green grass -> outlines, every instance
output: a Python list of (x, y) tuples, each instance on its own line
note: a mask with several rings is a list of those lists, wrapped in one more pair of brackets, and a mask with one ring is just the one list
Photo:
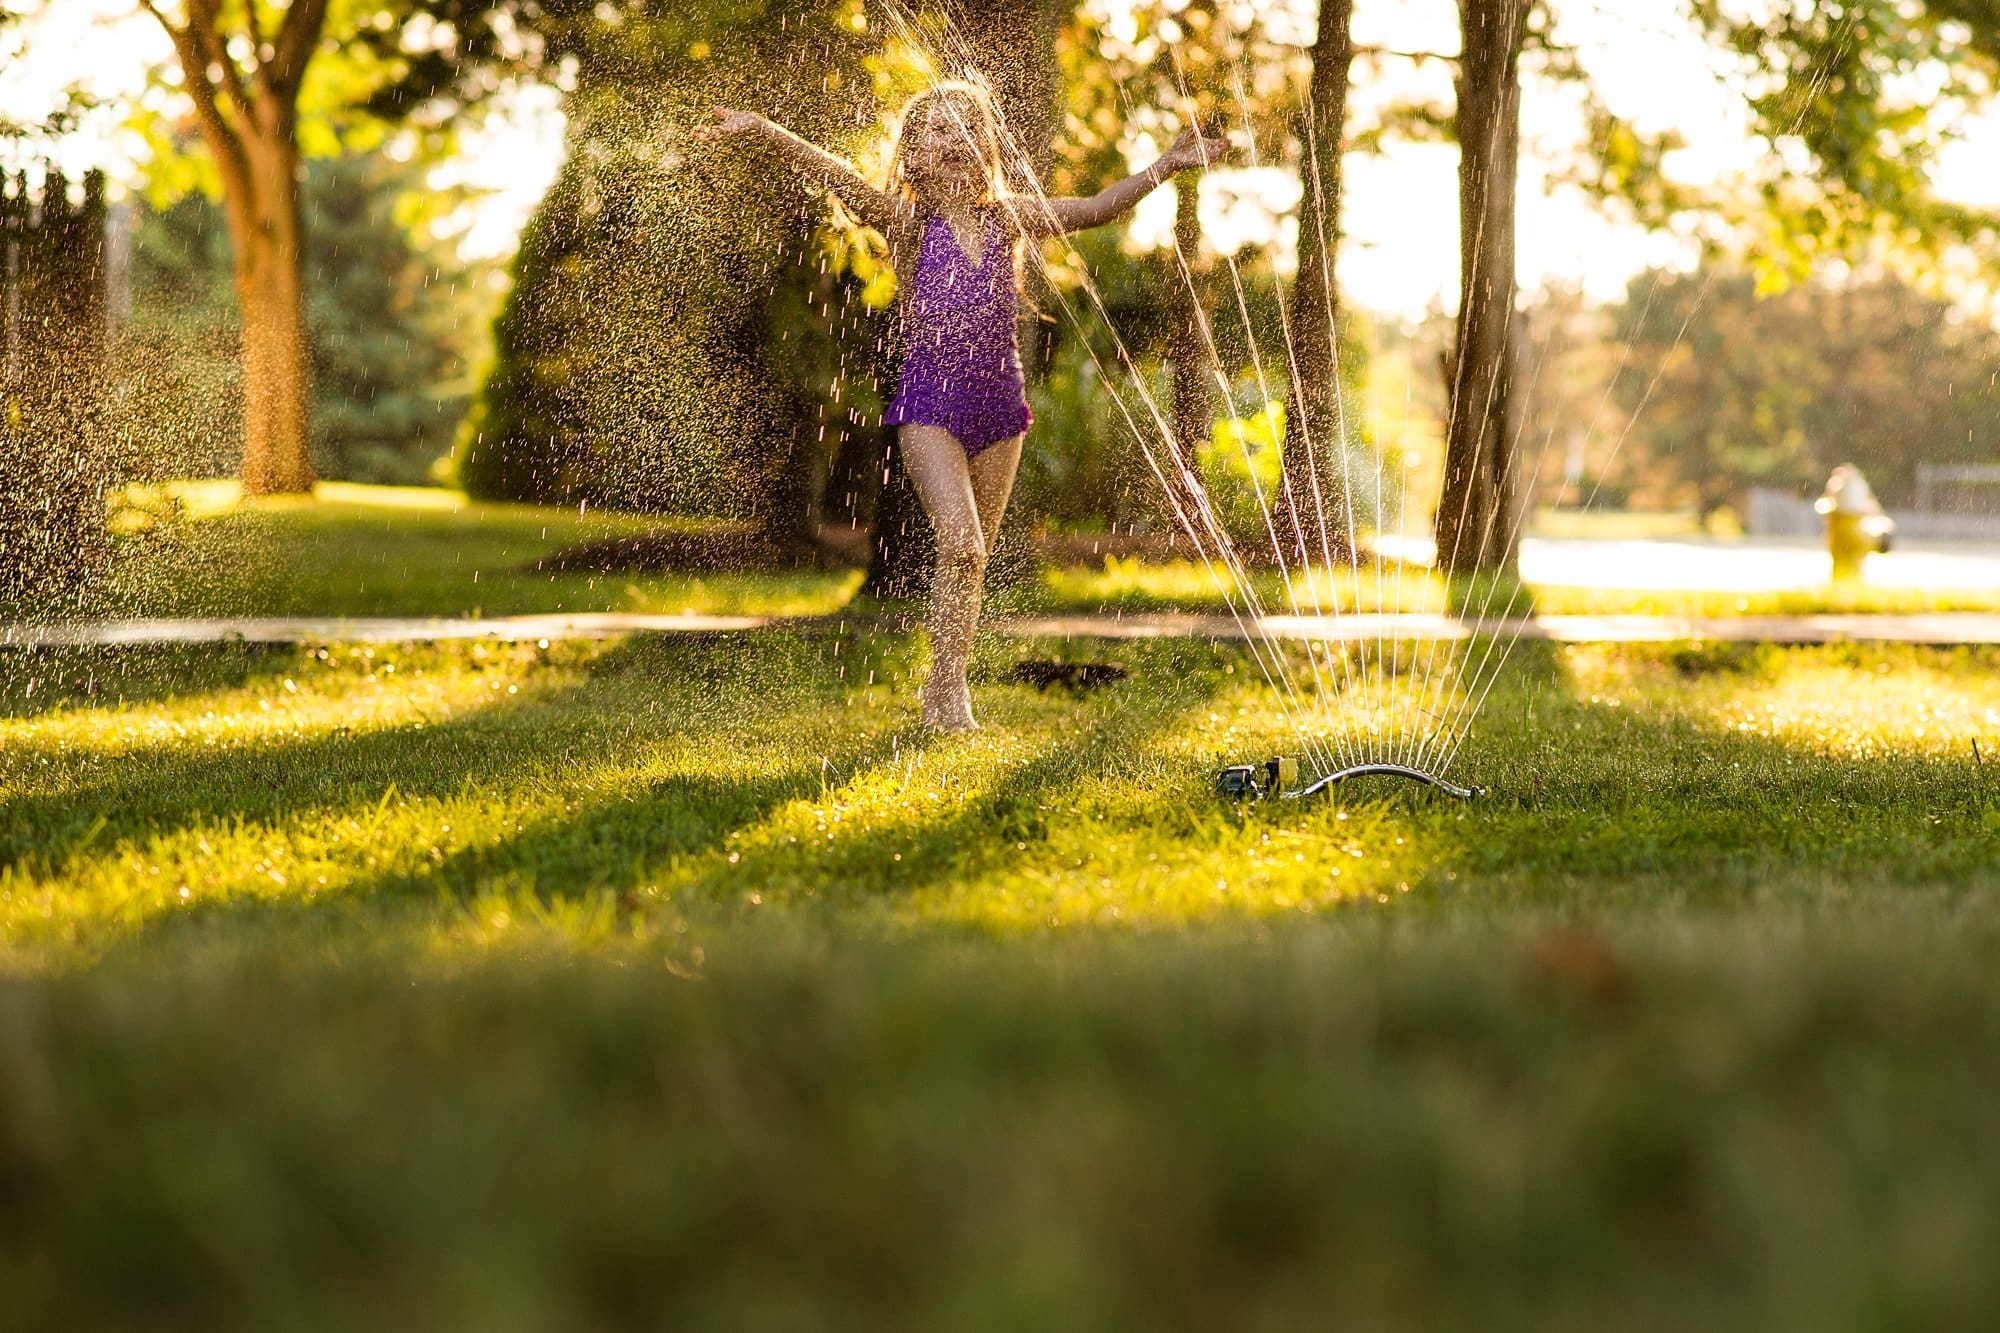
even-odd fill
[[(1881, 587), (1864, 583), (1757, 592), (1688, 591), (1527, 585), (1488, 576), (1447, 579), (1425, 567), (1388, 563), (1378, 567), (1347, 567), (1289, 580), (1270, 569), (1251, 569), (1247, 577), (1263, 609), (1269, 614), (1373, 612), (1451, 612), (1477, 621), (1529, 615), (1631, 615), (1725, 618), (1748, 615), (1899, 614), (2000, 610), (2000, 590)], [(1075, 566), (1044, 570), (1040, 583), (1021, 598), (1024, 605), (1049, 611), (1137, 613), (1226, 610), (1224, 587), (1234, 593), (1237, 583), (1224, 568), (1193, 561), (1141, 561), (1113, 556), (1096, 568)]]
[(859, 585), (859, 574), (843, 570), (789, 574), (598, 574), (545, 572), (536, 565), (568, 547), (671, 527), (673, 521), (627, 515), (469, 502), (459, 495), (427, 488), (321, 486), (321, 499), (265, 499), (247, 504), (212, 487), (195, 490), (187, 518), (120, 535), (114, 576), (94, 612), (116, 616), (493, 616), (550, 612), (616, 611), (666, 613), (809, 615), (837, 610)]
[(206, 649), (11, 658), (0, 692), (0, 1269), (23, 1327), (1444, 1328), (1935, 1328), (1984, 1326), (1999, 1307), (2000, 1159), (1989, 1125), (2000, 1086), (2000, 784), (1983, 761), (2000, 748), (2000, 653), (1889, 649), (1527, 647), (1516, 653), (1456, 771), (1495, 789), (1476, 806), (1391, 791), (1324, 805), (1228, 806), (1208, 794), (1215, 766), (1288, 747), (1248, 657), (1202, 642), (1119, 645), (1132, 680), (1084, 699), (1000, 684), (1001, 646), (981, 649), (982, 736), (926, 742), (912, 732), (910, 641), (848, 634), (517, 647)]
[[(675, 520), (478, 503), (439, 489), (323, 484), (317, 500), (266, 500), (244, 505), (228, 482), (169, 487), (185, 509), (183, 518), (120, 535), (115, 575), (91, 611), (112, 616), (473, 616), (594, 611), (810, 616), (836, 613), (852, 602), (862, 580), (854, 569), (768, 574), (554, 574), (535, 567), (565, 547), (671, 527)], [(1249, 575), (1266, 611), (1441, 610), (1494, 618), (1511, 613), (1711, 616), (2000, 610), (2000, 592), (1854, 586), (1743, 594), (1520, 587), (1487, 579), (1442, 580), (1426, 569), (1393, 565), (1362, 570), (1340, 569), (1288, 586), (1274, 570)], [(1188, 560), (1147, 562), (1113, 556), (1094, 566), (1049, 567), (1028, 585), (995, 592), (995, 609), (1047, 613), (1224, 612), (1226, 601), (1209, 566)]]
[[(1832, 585), (1758, 592), (1608, 589), (1545, 586), (1525, 589), (1515, 604), (1517, 614), (1528, 608), (1540, 615), (1649, 615), (1724, 619), (1736, 616), (1803, 616), (1829, 614), (1925, 614), (1945, 612), (1988, 612), (2000, 609), (2000, 590), (1873, 586), (1868, 584)], [(1506, 590), (1488, 600), (1483, 588), (1471, 608), (1487, 607), (1494, 615), (1507, 601)]]
[[(426, 933), (453, 921), (485, 939), (480, 915), (436, 917), (437, 904), (512, 893), (529, 906), (594, 884), (626, 894), (634, 930), (748, 921), (765, 908), (890, 935), (948, 924), (986, 934), (1114, 922), (1163, 925), (1301, 911), (1429, 889), (1454, 904), (1539, 912), (1716, 901), (1811, 907), (1829, 875), (1853, 882), (1983, 884), (1994, 835), (1986, 757), (2000, 749), (2000, 654), (1861, 650), (1520, 648), (1453, 771), (1496, 788), (1478, 807), (1399, 797), (1349, 808), (1217, 805), (1207, 780), (1217, 766), (1296, 747), (1252, 662), (1232, 648), (1180, 641), (1118, 647), (1134, 679), (1088, 699), (982, 684), (983, 736), (926, 742), (913, 729), (914, 648), (907, 639), (849, 634), (596, 644), (159, 651), (16, 657), (0, 767), (5, 946), (15, 967), (66, 968), (151, 937), (285, 903), (284, 930), (343, 923), (357, 903), (391, 917), (365, 923), (372, 938), (413, 902)], [(1010, 644), (983, 647), (984, 679), (999, 676)], [(1476, 869), (1477, 893), (1450, 886)]]

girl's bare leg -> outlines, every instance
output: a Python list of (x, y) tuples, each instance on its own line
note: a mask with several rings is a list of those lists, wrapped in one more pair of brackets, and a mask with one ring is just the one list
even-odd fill
[[(1018, 469), (1024, 437), (1015, 437), (986, 448), (967, 462), (985, 556), (989, 561), (995, 549)], [(953, 680), (966, 719), (972, 717), (972, 704), (964, 660), (960, 659)], [(972, 602), (965, 647), (968, 657), (983, 597), (983, 572), (980, 579), (981, 598)]]
[(1025, 437), (1018, 436), (989, 447), (969, 462), (969, 469), (987, 555), (993, 553), (1015, 481)]
[(898, 431), (902, 455), (920, 497), (934, 524), (938, 559), (933, 579), (931, 624), (933, 663), (922, 693), (922, 715), (925, 726), (945, 732), (976, 729), (966, 674), (973, 633), (977, 623), (988, 549), (971, 469), (960, 442), (943, 428), (907, 424)]

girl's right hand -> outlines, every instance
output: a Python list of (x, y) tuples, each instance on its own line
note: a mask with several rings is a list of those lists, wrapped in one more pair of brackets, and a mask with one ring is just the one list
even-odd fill
[(1191, 127), (1182, 133), (1160, 160), (1170, 173), (1191, 169), (1203, 169), (1225, 162), (1232, 152), (1232, 146), (1226, 136), (1220, 133), (1210, 136), (1198, 127)]
[(755, 132), (763, 118), (755, 113), (716, 107), (713, 112), (718, 123), (695, 131), (693, 137), (700, 141), (709, 142)]

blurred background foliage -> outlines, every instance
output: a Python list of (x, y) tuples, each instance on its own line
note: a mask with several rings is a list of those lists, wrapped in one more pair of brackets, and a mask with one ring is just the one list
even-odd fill
[(1807, 494), (1843, 461), (1860, 466), (1886, 505), (1913, 505), (1919, 465), (1992, 461), (2000, 434), (2000, 332), (1976, 314), (1885, 271), (1867, 275), (1822, 273), (1776, 292), (1764, 291), (1753, 267), (1721, 257), (1695, 272), (1651, 271), (1633, 278), (1624, 301), (1595, 309), (1567, 291), (1542, 294), (1525, 316), (1535, 375), (1527, 400), (1521, 459), (1548, 504), (1695, 510), (1705, 517), (1739, 507), (1753, 485)]
[[(1682, 502), (1707, 512), (1729, 503), (1749, 483), (1795, 490), (1818, 487), (1834, 466), (1847, 461), (1861, 467), (1886, 505), (1913, 505), (1919, 463), (1969, 462), (1994, 456), (2000, 422), (2000, 336), (1993, 327), (1887, 273), (1836, 283), (1814, 280), (1760, 300), (1753, 275), (1735, 266), (1706, 273), (1643, 275), (1617, 316), (1614, 335), (1632, 366), (1616, 383), (1620, 406), (1636, 416), (1645, 471), (1655, 503)], [(1656, 377), (1659, 385), (1646, 403), (1647, 381)]]

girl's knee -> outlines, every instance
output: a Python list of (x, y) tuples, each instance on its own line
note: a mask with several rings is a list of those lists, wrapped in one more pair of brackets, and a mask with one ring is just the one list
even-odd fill
[(987, 553), (983, 543), (975, 537), (968, 537), (962, 540), (947, 540), (940, 538), (937, 556), (940, 571), (975, 576), (983, 574), (987, 563)]

